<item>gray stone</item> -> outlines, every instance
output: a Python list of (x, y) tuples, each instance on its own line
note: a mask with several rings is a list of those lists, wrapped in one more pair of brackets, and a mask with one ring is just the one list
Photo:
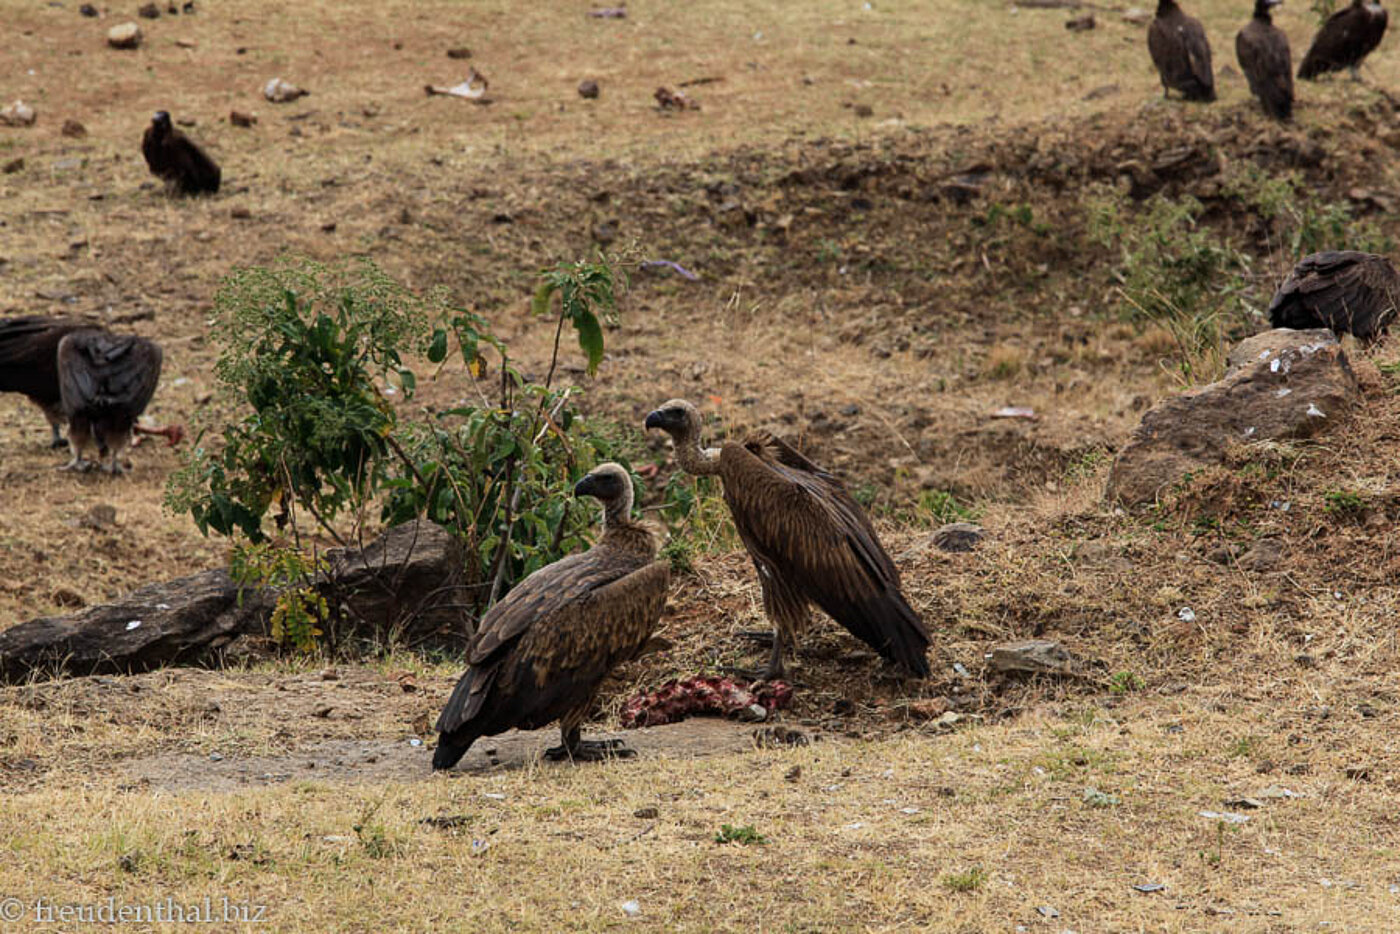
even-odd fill
[(932, 540), (935, 546), (946, 552), (971, 552), (985, 537), (985, 530), (976, 524), (964, 522), (943, 525), (932, 534)]
[(276, 76), (268, 81), (263, 88), (263, 95), (269, 101), (275, 103), (284, 103), (294, 101), (310, 93)]
[(21, 100), (16, 100), (7, 106), (0, 110), (0, 125), (11, 126), (31, 126), (36, 122), (37, 116), (34, 110)]
[(1309, 437), (1342, 421), (1361, 397), (1357, 379), (1341, 346), (1331, 331), (1274, 329), (1240, 342), (1228, 357), (1229, 369), (1219, 381), (1170, 399), (1149, 410), (1115, 461), (1108, 481), (1107, 498), (1131, 505), (1150, 503), (1193, 470), (1224, 462), (1228, 447), (1255, 442)]
[(1046, 674), (1066, 676), (1077, 676), (1083, 673), (1083, 664), (1058, 642), (1051, 640), (1030, 640), (1012, 643), (1004, 643), (994, 646), (987, 657), (989, 668), (1004, 673)]
[(108, 31), (107, 40), (109, 47), (120, 49), (135, 49), (142, 43), (143, 35), (139, 25), (133, 22), (128, 22), (113, 27)]

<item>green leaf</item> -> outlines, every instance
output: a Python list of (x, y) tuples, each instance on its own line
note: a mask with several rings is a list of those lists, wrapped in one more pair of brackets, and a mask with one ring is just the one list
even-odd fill
[(441, 363), (446, 359), (448, 347), (447, 333), (443, 328), (437, 328), (434, 332), (427, 354), (429, 361), (435, 364)]
[(547, 316), (550, 312), (550, 299), (553, 293), (558, 287), (556, 283), (546, 279), (539, 284), (533, 296), (531, 305), (533, 314), (537, 316)]
[(600, 323), (594, 313), (584, 310), (575, 316), (574, 324), (578, 332), (580, 346), (588, 356), (587, 373), (591, 376), (595, 375), (604, 355), (604, 338)]

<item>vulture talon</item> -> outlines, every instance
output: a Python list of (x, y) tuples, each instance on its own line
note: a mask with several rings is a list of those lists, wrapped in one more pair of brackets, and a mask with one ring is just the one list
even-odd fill
[(543, 756), (550, 761), (604, 761), (614, 758), (636, 758), (636, 752), (619, 739), (607, 740), (580, 740), (571, 748), (563, 745), (547, 748)]
[(512, 728), (535, 729), (560, 720), (563, 743), (546, 751), (546, 759), (582, 761), (633, 754), (618, 740), (583, 742), (578, 726), (604, 679), (616, 665), (639, 656), (649, 646), (665, 605), (670, 579), (669, 564), (655, 561), (657, 542), (649, 529), (631, 518), (633, 494), (629, 473), (615, 463), (599, 465), (575, 486), (575, 496), (595, 496), (604, 505), (603, 534), (593, 548), (546, 566), (519, 583), (484, 615), (469, 654), (469, 665), (438, 720), (439, 742), (433, 758), (433, 769), (450, 769), (480, 736), (496, 735)]

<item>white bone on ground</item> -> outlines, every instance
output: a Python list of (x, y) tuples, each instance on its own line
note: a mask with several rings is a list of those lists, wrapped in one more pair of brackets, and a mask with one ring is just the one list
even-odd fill
[(1318, 408), (1314, 403), (1310, 403), (1306, 412), (1308, 416), (1325, 418), (1326, 417), (1325, 413)]

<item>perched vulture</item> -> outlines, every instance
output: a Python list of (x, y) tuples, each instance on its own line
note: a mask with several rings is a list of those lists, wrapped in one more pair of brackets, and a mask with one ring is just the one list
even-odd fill
[(593, 759), (632, 753), (619, 741), (582, 741), (579, 728), (604, 678), (618, 665), (638, 656), (650, 639), (664, 607), (669, 584), (669, 566), (654, 562), (656, 543), (649, 529), (629, 517), (634, 497), (629, 474), (617, 464), (607, 463), (595, 468), (575, 486), (575, 495), (596, 497), (604, 504), (603, 535), (590, 550), (563, 559), (532, 573), (484, 616), (469, 654), (469, 664), (435, 726), (440, 734), (432, 768), (451, 769), (479, 736), (499, 734), (512, 728), (535, 729), (559, 720), (563, 745), (547, 750), (549, 759)]
[(1363, 340), (1372, 340), (1380, 336), (1395, 317), (1400, 296), (1400, 276), (1386, 257), (1357, 251), (1331, 251), (1307, 255), (1291, 271), (1271, 300), (1268, 310), (1272, 326), (1299, 329), (1326, 327), (1338, 334), (1350, 333)]
[(1216, 100), (1209, 44), (1200, 21), (1185, 14), (1174, 0), (1159, 0), (1157, 10), (1148, 32), (1148, 44), (1150, 53), (1163, 85), (1165, 97), (1172, 89), (1178, 91), (1188, 100), (1208, 102)]
[(1237, 58), (1253, 92), (1269, 116), (1285, 121), (1291, 119), (1294, 97), (1290, 47), (1286, 35), (1272, 23), (1271, 8), (1280, 4), (1283, 0), (1256, 0), (1252, 19), (1236, 36)]
[(78, 319), (34, 316), (0, 320), (0, 391), (23, 393), (39, 406), (50, 423), (54, 448), (65, 445), (59, 427), (67, 421), (72, 458), (64, 469), (89, 469), (95, 465), (83, 458), (83, 449), (95, 444), (101, 458), (111, 457), (107, 469), (116, 474), (124, 471), (117, 457), (130, 441), (132, 432), (165, 435), (173, 445), (184, 435), (180, 425), (152, 430), (135, 424), (152, 397), (160, 375), (162, 351), (153, 341), (134, 336), (112, 334), (98, 325)]
[(143, 135), (142, 151), (151, 172), (165, 181), (184, 196), (218, 192), (221, 180), (221, 170), (205, 152), (182, 132), (173, 127), (169, 113), (165, 111), (157, 111)]
[(809, 605), (813, 603), (889, 661), (920, 677), (930, 674), (926, 654), (930, 638), (924, 624), (901, 593), (899, 575), (864, 512), (838, 480), (779, 439), (766, 432), (755, 433), (741, 442), (728, 441), (718, 449), (701, 449), (701, 421), (698, 411), (684, 400), (671, 400), (647, 416), (644, 427), (662, 429), (672, 436), (678, 464), (690, 474), (721, 476), (724, 496), (740, 536), (758, 571), (766, 614), (775, 626), (774, 650), (764, 677), (783, 677), (785, 650), (792, 648), (809, 620)]
[(1354, 0), (1351, 4), (1332, 14), (1321, 27), (1303, 60), (1297, 76), (1304, 79), (1313, 79), (1330, 72), (1350, 69), (1355, 79), (1361, 61), (1380, 44), (1388, 23), (1388, 14), (1378, 0)]

